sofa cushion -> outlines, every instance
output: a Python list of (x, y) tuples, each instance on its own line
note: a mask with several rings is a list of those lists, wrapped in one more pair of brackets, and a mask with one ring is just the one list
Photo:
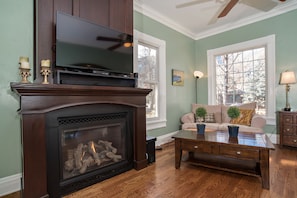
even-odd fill
[(239, 109), (240, 113), (239, 117), (231, 120), (230, 123), (233, 124), (238, 124), (242, 125), (251, 126), (252, 117), (254, 116), (255, 112), (255, 110), (253, 109)]
[(204, 122), (209, 123), (215, 123), (216, 122), (215, 119), (214, 113), (209, 113), (207, 114), (206, 115), (204, 121)]
[(231, 119), (230, 118), (227, 113), (228, 110), (230, 106), (224, 105), (222, 105), (222, 110), (221, 115), (222, 113), (221, 117), (222, 115), (222, 123), (229, 123)]
[[(230, 123), (231, 120), (227, 113), (228, 110), (230, 106), (226, 105), (222, 105), (222, 123)], [(238, 105), (234, 105), (236, 106), (240, 109), (242, 109), (255, 110), (256, 106), (256, 102), (252, 102), (250, 103), (246, 103)]]
[(192, 111), (195, 115), (196, 111), (196, 109), (200, 107), (204, 107), (206, 109), (207, 113), (208, 114), (213, 113), (214, 115), (215, 122), (220, 123), (221, 123), (221, 105), (214, 105), (198, 104), (192, 104)]

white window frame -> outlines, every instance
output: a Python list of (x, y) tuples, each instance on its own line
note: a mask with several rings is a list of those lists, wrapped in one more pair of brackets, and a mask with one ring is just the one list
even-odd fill
[(134, 39), (133, 43), (134, 51), (134, 72), (136, 72), (137, 74), (138, 68), (138, 43), (140, 42), (148, 44), (157, 48), (159, 52), (159, 78), (158, 76), (159, 86), (158, 101), (159, 117), (157, 118), (147, 118), (146, 121), (146, 130), (150, 130), (159, 128), (166, 127), (167, 120), (166, 119), (166, 42), (164, 41), (136, 30), (135, 29), (133, 34)]
[(215, 58), (217, 55), (226, 54), (238, 51), (241, 51), (253, 48), (262, 47), (266, 47), (266, 88), (266, 101), (267, 113), (264, 117), (266, 120), (268, 125), (276, 125), (275, 107), (276, 103), (275, 91), (276, 84), (275, 77), (275, 35), (271, 35), (264, 37), (239, 43), (219, 48), (213, 49), (207, 51), (208, 67), (208, 104), (216, 104), (216, 95), (215, 88), (216, 80), (215, 75), (216, 77), (215, 64)]

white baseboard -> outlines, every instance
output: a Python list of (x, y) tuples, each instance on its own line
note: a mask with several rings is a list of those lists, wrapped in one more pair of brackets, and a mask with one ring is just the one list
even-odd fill
[(22, 174), (20, 173), (18, 174), (17, 174), (2, 178), (0, 178), (0, 197), (8, 194), (16, 192), (21, 190), (21, 180)]
[(178, 133), (178, 131), (174, 131), (176, 132), (169, 133), (161, 136), (158, 136), (156, 142), (156, 146), (160, 146), (166, 143), (168, 143), (172, 141), (173, 141), (175, 140), (171, 137)]

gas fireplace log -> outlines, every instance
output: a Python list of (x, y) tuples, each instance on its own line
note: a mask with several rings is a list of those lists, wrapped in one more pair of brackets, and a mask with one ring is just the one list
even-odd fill
[(87, 170), (87, 168), (95, 165), (99, 166), (103, 164), (102, 163), (111, 161), (116, 162), (120, 161), (123, 157), (120, 155), (116, 155), (117, 150), (118, 149), (112, 146), (112, 142), (107, 141), (99, 140), (97, 145), (94, 141), (89, 141), (88, 144), (81, 144), (83, 143), (78, 144), (76, 148), (67, 150), (67, 161), (65, 161), (64, 165), (64, 169), (69, 172), (73, 171), (77, 171), (81, 174), (85, 173)]
[(99, 167), (101, 164), (101, 159), (100, 161), (99, 156), (97, 152), (96, 153), (95, 144), (93, 141), (89, 141), (91, 142), (88, 142), (88, 151), (93, 157), (95, 162)]
[(81, 160), (83, 156), (83, 144), (81, 143), (79, 144), (78, 144), (77, 148), (74, 152), (75, 164), (75, 168), (77, 169), (81, 169), (82, 165), (82, 161)]
[(117, 155), (112, 152), (107, 152), (106, 155), (108, 157), (114, 161), (115, 162), (117, 162), (121, 160), (122, 158), (122, 156), (121, 155)]
[(78, 171), (82, 174), (85, 173), (87, 169), (87, 167), (89, 167), (93, 165), (94, 165), (94, 159), (90, 156), (85, 160), (83, 160), (83, 164), (81, 169)]
[(112, 146), (112, 142), (100, 140), (98, 141), (98, 145), (103, 145), (105, 149), (104, 150), (110, 151), (114, 153), (117, 153), (117, 149), (116, 148)]
[(67, 155), (68, 159), (67, 157), (68, 160), (66, 161), (64, 166), (65, 170), (70, 171), (74, 170), (74, 150), (72, 149), (68, 149), (67, 151)]

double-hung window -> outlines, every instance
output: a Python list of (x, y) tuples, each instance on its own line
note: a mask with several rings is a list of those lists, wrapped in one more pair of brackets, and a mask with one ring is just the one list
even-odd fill
[(165, 50), (165, 41), (158, 39), (146, 34), (136, 31), (134, 33), (134, 71), (138, 73), (138, 87), (140, 88), (153, 89), (148, 95), (146, 99), (146, 108), (147, 130), (154, 129), (166, 126), (166, 81)]
[(275, 51), (274, 36), (268, 36), (262, 38), (216, 49), (210, 50), (208, 52), (208, 60), (209, 86), (210, 86), (209, 93), (209, 104), (224, 104), (228, 105), (255, 102), (257, 103), (256, 113), (267, 118), (269, 124), (274, 123), (275, 99), (274, 91), (275, 87)]

